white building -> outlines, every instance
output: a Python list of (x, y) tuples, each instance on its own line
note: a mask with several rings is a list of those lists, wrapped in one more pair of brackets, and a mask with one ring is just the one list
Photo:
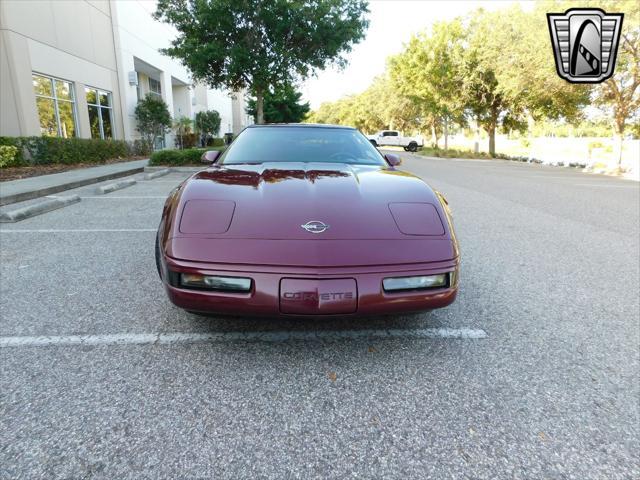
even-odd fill
[[(147, 94), (158, 95), (166, 102), (174, 119), (185, 117), (194, 118), (196, 112), (215, 109), (221, 114), (220, 135), (229, 132), (237, 133), (251, 121), (244, 111), (244, 95), (233, 95), (193, 84), (190, 74), (179, 62), (161, 54), (158, 49), (166, 47), (175, 34), (171, 27), (153, 20), (151, 15), (155, 9), (155, 0), (1, 0), (0, 8), (0, 136), (54, 135), (64, 137), (134, 139), (139, 137), (135, 123), (134, 112), (138, 99)], [(174, 146), (174, 137), (171, 132), (158, 142), (168, 147)]]

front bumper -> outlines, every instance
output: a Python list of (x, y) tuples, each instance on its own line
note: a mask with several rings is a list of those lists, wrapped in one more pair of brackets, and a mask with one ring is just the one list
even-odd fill
[[(432, 262), (427, 264), (319, 268), (233, 265), (187, 262), (163, 256), (162, 261), (162, 277), (169, 299), (177, 306), (190, 311), (236, 315), (285, 316), (313, 315), (324, 316), (336, 313), (332, 310), (291, 309), (291, 303), (284, 307), (281, 292), (283, 281), (298, 280), (303, 284), (309, 284), (308, 280), (336, 280), (337, 284), (344, 283), (345, 279), (355, 281), (355, 298), (348, 310), (337, 314), (341, 316), (377, 315), (421, 311), (445, 307), (455, 300), (458, 288), (458, 259), (441, 262)], [(188, 289), (168, 284), (169, 271), (177, 273), (187, 273), (207, 275), (250, 277), (252, 281), (251, 291), (247, 293), (223, 292)], [(445, 288), (396, 292), (384, 292), (381, 280), (389, 277), (431, 275), (455, 271), (455, 283)], [(296, 314), (284, 313), (296, 310)]]

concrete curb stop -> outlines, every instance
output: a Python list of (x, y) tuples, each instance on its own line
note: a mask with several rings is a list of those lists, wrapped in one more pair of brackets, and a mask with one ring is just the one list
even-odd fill
[(129, 187), (136, 184), (136, 180), (132, 179), (128, 179), (122, 181), (101, 186), (96, 189), (96, 194), (106, 194), (111, 192)]
[(170, 173), (194, 173), (205, 170), (209, 167), (204, 165), (200, 167), (196, 166), (169, 167), (157, 166), (153, 166), (149, 167), (149, 166), (144, 167), (144, 173), (151, 173), (156, 172), (162, 170), (168, 169)]
[(146, 180), (150, 180), (166, 175), (170, 173), (170, 169), (166, 169), (158, 170), (151, 173), (147, 173), (144, 178)]
[(23, 207), (10, 211), (0, 213), (0, 223), (14, 223), (35, 216), (82, 201), (78, 195), (71, 195), (71, 196), (51, 198), (46, 200)]

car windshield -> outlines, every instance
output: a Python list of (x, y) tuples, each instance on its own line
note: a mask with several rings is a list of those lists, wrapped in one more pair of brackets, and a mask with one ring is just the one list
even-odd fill
[(276, 126), (272, 127), (266, 127), (246, 128), (234, 141), (221, 157), (219, 164), (249, 164), (269, 162), (314, 162), (376, 165), (386, 165), (383, 157), (360, 132), (354, 129), (317, 127)]

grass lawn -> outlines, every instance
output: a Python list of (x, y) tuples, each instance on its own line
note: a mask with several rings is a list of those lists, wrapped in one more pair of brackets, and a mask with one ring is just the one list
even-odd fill
[(450, 148), (446, 150), (438, 148), (430, 147), (425, 146), (419, 149), (418, 153), (425, 156), (444, 158), (484, 159), (492, 159), (492, 158), (509, 160), (524, 161), (528, 161), (528, 159), (524, 157), (516, 157), (498, 153), (493, 157), (487, 153), (482, 151), (478, 152), (477, 153), (471, 150)]

